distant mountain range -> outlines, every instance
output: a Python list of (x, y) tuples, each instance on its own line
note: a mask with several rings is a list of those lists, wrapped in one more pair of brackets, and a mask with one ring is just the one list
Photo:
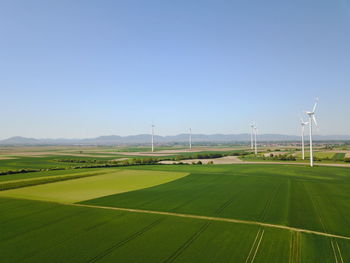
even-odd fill
[[(131, 145), (150, 144), (151, 138), (151, 134), (139, 134), (141, 135), (121, 136), (114, 135), (106, 136), (102, 136), (94, 138), (80, 139), (42, 139), (28, 138), (17, 136), (2, 140), (0, 140), (0, 145)], [(214, 134), (210, 135), (200, 134), (192, 134), (192, 140), (195, 143), (242, 143), (250, 141), (250, 134), (244, 133), (246, 134)], [(262, 134), (258, 136), (260, 142), (267, 142), (298, 141), (300, 140), (300, 136), (276, 134)], [(188, 143), (188, 134), (178, 134), (180, 135), (168, 136), (155, 136), (155, 143), (159, 144)], [(341, 141), (350, 140), (350, 135), (314, 135), (314, 140), (319, 141)]]

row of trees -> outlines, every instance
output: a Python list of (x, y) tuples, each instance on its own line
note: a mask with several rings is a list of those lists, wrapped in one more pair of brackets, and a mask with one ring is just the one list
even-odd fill
[(277, 154), (279, 155), (275, 154), (275, 155), (271, 153), (269, 156), (263, 156), (262, 159), (265, 160), (273, 160), (290, 161), (296, 161), (296, 157), (292, 155), (284, 154)]
[(227, 156), (241, 156), (249, 154), (245, 152), (230, 152), (228, 153), (201, 153), (189, 155), (180, 155), (176, 156), (173, 158), (167, 158), (167, 160), (171, 160), (178, 161), (190, 159), (210, 159), (221, 158)]
[(155, 158), (134, 158), (136, 159), (131, 159), (119, 161), (118, 160), (108, 161), (97, 160), (75, 159), (65, 159), (55, 160), (60, 162), (77, 163), (83, 163), (86, 165), (80, 165), (64, 167), (56, 167), (41, 169), (33, 169), (27, 168), (15, 170), (0, 171), (0, 176), (5, 175), (24, 173), (37, 172), (49, 171), (58, 170), (77, 169), (92, 168), (100, 168), (119, 167), (123, 166), (142, 165), (155, 165), (159, 164), (159, 159)]
[(64, 170), (67, 168), (54, 167), (54, 168), (36, 169), (26, 168), (14, 170), (0, 171), (0, 176), (4, 175), (17, 174), (22, 173), (39, 172), (47, 171), (60, 170)]
[(71, 163), (106, 163), (106, 161), (104, 161), (93, 159), (58, 159), (54, 161), (60, 162)]

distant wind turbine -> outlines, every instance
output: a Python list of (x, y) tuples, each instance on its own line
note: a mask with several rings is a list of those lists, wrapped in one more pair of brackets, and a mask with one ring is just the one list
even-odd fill
[(192, 149), (192, 130), (193, 129), (189, 128), (189, 149)]
[(254, 124), (254, 130), (255, 144), (255, 154), (256, 156), (258, 152), (257, 149), (257, 137), (258, 129)]
[(312, 136), (312, 123), (314, 123), (317, 128), (317, 122), (315, 116), (315, 112), (318, 102), (318, 98), (317, 98), (312, 111), (306, 111), (305, 113), (308, 115), (309, 119), (309, 126), (310, 144), (310, 166), (313, 167), (313, 153)]
[(254, 127), (256, 125), (253, 123), (249, 126), (251, 126), (251, 149), (252, 151), (254, 147), (253, 142)]
[(152, 148), (152, 152), (154, 152), (154, 128), (155, 126), (152, 122), (152, 133), (151, 140)]
[(308, 122), (304, 122), (302, 118), (300, 119), (301, 129), (301, 133), (302, 149), (302, 157), (303, 161), (305, 158), (305, 154), (304, 139), (304, 134), (305, 126), (308, 125)]

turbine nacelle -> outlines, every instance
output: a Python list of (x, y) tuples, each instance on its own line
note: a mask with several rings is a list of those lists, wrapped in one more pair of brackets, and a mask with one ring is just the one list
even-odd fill
[(305, 111), (305, 112), (308, 116), (310, 120), (309, 124), (310, 123), (311, 125), (313, 121), (315, 125), (318, 126), (315, 116), (315, 112), (317, 107), (318, 102), (318, 98), (317, 98), (312, 111)]
[(305, 122), (301, 117), (300, 122), (301, 126), (305, 126), (309, 124), (309, 122)]

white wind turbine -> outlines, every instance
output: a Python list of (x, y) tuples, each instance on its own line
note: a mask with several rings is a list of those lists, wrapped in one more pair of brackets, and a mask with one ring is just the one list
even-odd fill
[(192, 149), (192, 130), (193, 129), (189, 128), (189, 149)]
[(154, 152), (154, 128), (155, 126), (152, 122), (152, 133), (151, 138), (152, 152)]
[(257, 137), (258, 129), (254, 124), (254, 130), (255, 144), (255, 154), (256, 156), (258, 152), (257, 149)]
[(305, 159), (304, 138), (304, 134), (305, 126), (308, 125), (308, 122), (304, 122), (302, 118), (300, 119), (301, 129), (301, 133), (302, 149), (302, 157), (303, 161)]
[(253, 123), (250, 125), (251, 129), (251, 150), (253, 150), (254, 146), (253, 140), (254, 128), (255, 124)]
[(310, 144), (310, 166), (313, 167), (313, 155), (312, 138), (312, 124), (313, 122), (316, 126), (317, 128), (317, 122), (315, 116), (315, 112), (318, 102), (318, 98), (317, 98), (312, 111), (306, 111), (305, 113), (308, 115), (309, 119), (309, 126)]

